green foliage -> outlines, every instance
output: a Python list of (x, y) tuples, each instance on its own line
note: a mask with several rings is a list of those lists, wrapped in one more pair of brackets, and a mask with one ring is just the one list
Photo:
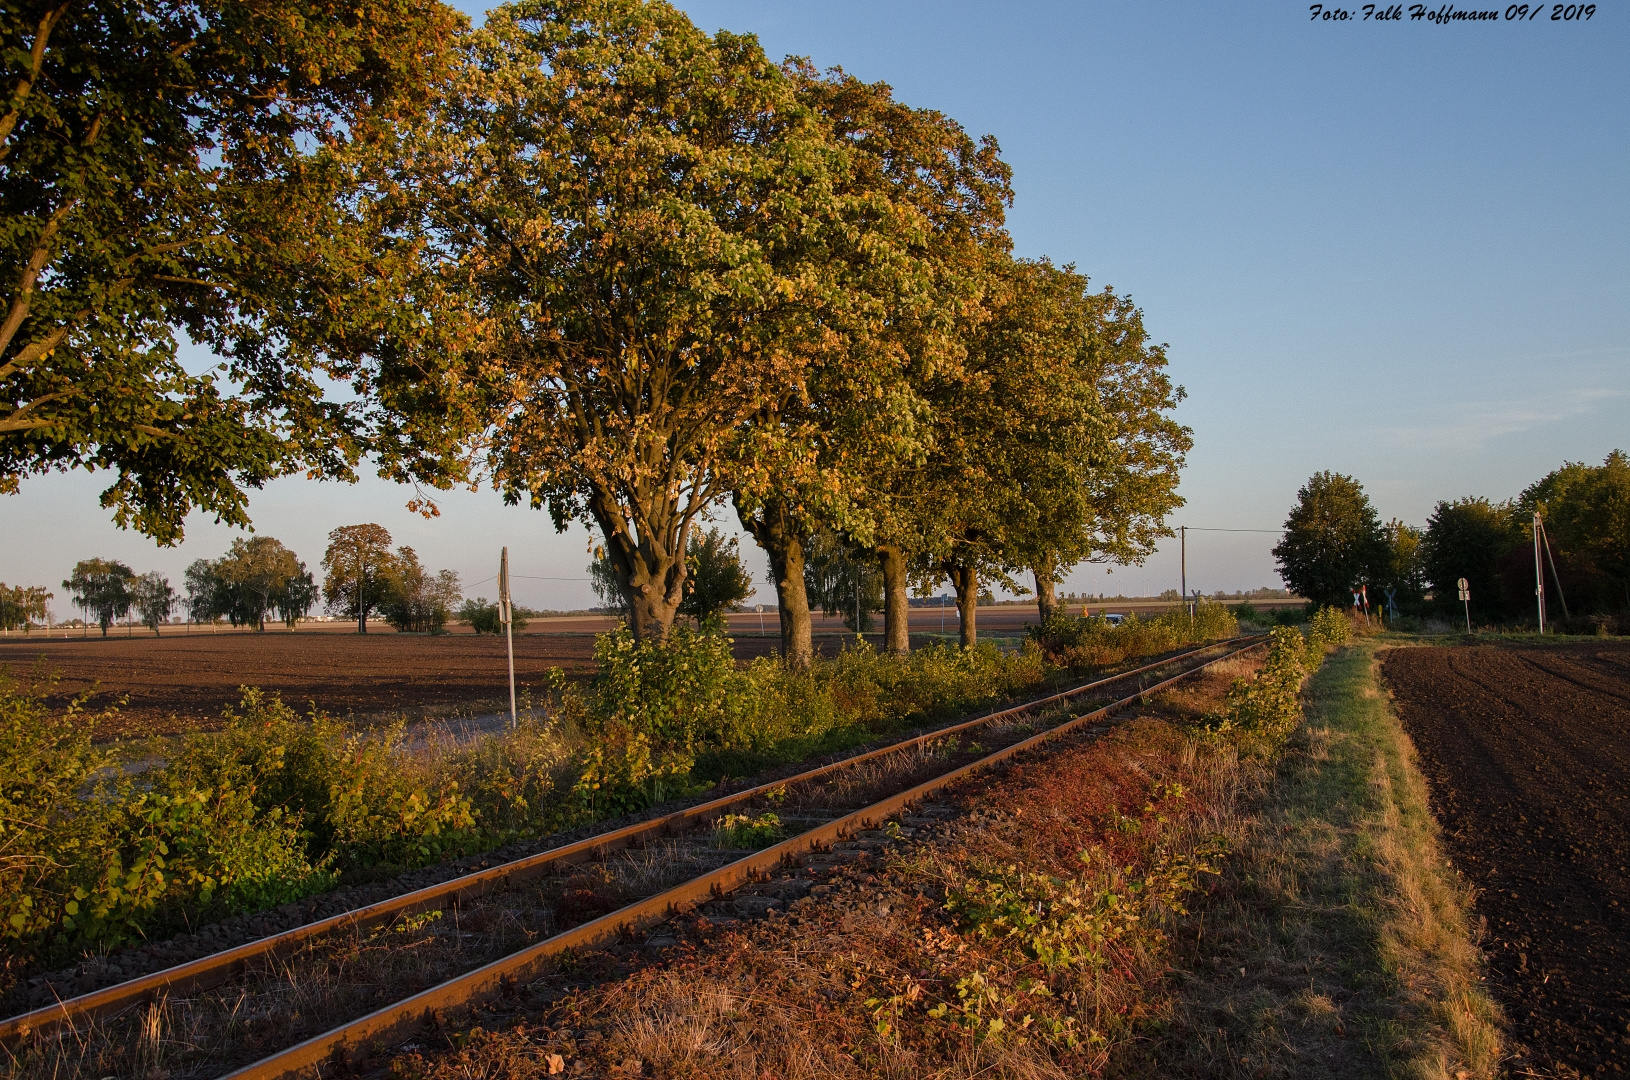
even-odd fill
[(1347, 644), (1351, 637), (1352, 625), (1344, 611), (1334, 608), (1326, 607), (1316, 611), (1309, 621), (1308, 640), (1309, 644), (1308, 665), (1310, 669), (1316, 669), (1322, 661), (1322, 656), (1331, 650)]
[(871, 633), (874, 628), (873, 614), (883, 609), (883, 578), (875, 560), (855, 550), (841, 537), (829, 530), (821, 530), (808, 539), (804, 547), (804, 580), (807, 597), (812, 605), (818, 604), (826, 616), (839, 615), (848, 629), (858, 634)]
[[(180, 539), (185, 515), (196, 505), (233, 525), (247, 525), (245, 489), (297, 468), (347, 476), (358, 451), (347, 408), (323, 404), (323, 389), (311, 375), (315, 342), (355, 308), (325, 288), (307, 309), (297, 299), (310, 280), (336, 265), (344, 289), (379, 278), (381, 263), (339, 225), (356, 180), (336, 164), (350, 139), (361, 140), (426, 82), (460, 17), (438, 3), (374, 0), (339, 7), (295, 0), (256, 3), (106, 0), (93, 4), (7, 4), (0, 12), (6, 71), (6, 114), (0, 118), (0, 307), (0, 493), (16, 492), (20, 477), (75, 467), (113, 471), (118, 479), (101, 496), (121, 526), (131, 524), (167, 544)], [(176, 356), (180, 331), (229, 360), (226, 374), (191, 375)]]
[(1501, 611), (1506, 603), (1505, 590), (1500, 574), (1501, 558), (1525, 541), (1514, 505), (1478, 497), (1439, 502), (1430, 515), (1422, 544), (1422, 559), (1425, 578), (1432, 588), (1439, 609), (1459, 611), (1457, 579), (1465, 576), (1470, 586), (1471, 611), (1490, 616)]
[[(1386, 556), (1377, 584), (1392, 588), (1399, 606), (1405, 610), (1417, 610), (1427, 589), (1424, 556), (1424, 531), (1394, 518), (1383, 527)], [(1384, 603), (1384, 595), (1372, 596), (1372, 604)]]
[(1117, 625), (1103, 618), (1069, 615), (1062, 607), (1055, 609), (1046, 622), (1029, 630), (1031, 635), (1051, 662), (1068, 667), (1099, 667), (1117, 664), (1130, 658), (1156, 655), (1183, 645), (1233, 637), (1238, 633), (1238, 619), (1225, 606), (1202, 601), (1196, 605), (1192, 618), (1185, 610), (1168, 612), (1146, 619), (1131, 614)]
[(394, 557), (390, 550), (391, 536), (384, 527), (374, 523), (338, 527), (331, 530), (322, 563), (325, 573), (323, 592), (328, 611), (359, 620), (359, 630), (365, 631), (367, 617), (390, 595)]
[(1529, 513), (1540, 511), (1546, 532), (1555, 548), (1562, 573), (1572, 564), (1579, 580), (1569, 586), (1569, 600), (1575, 611), (1586, 610), (1585, 603), (1600, 611), (1630, 609), (1630, 456), (1615, 449), (1599, 467), (1570, 462), (1522, 492), (1517, 505)]
[(1296, 628), (1281, 626), (1272, 629), (1268, 654), (1262, 667), (1251, 679), (1236, 679), (1226, 695), (1223, 711), (1207, 723), (1207, 730), (1216, 735), (1237, 731), (1273, 750), (1287, 739), (1301, 718), (1300, 690), (1305, 678), (1318, 668), (1329, 651), (1348, 642), (1352, 628), (1347, 616), (1337, 609), (1325, 607), (1310, 618), (1307, 638)]
[(117, 779), (111, 756), (89, 743), (92, 720), (74, 707), (53, 717), (37, 687), (22, 687), (0, 677), (0, 896), (0, 935), (27, 951), (85, 944), (112, 945), (140, 935), (147, 926), (177, 919), (185, 911), (242, 911), (282, 902), (326, 887), (333, 881), (324, 864), (308, 859), (298, 813), (281, 806), (262, 807), (253, 799), (258, 772), (254, 764), (224, 757), (206, 785), (192, 783), (196, 771), (169, 767), (141, 780)]
[[(488, 602), (485, 597), (478, 597), (473, 600), (466, 600), (459, 609), (458, 614), (459, 619), (467, 623), (476, 634), (487, 634), (500, 635), (504, 633), (500, 610), (497, 604)], [(528, 626), (528, 620), (522, 613), (523, 609), (511, 604), (511, 627), (514, 632), (518, 632)]]
[(726, 814), (717, 823), (715, 831), (721, 845), (730, 848), (755, 850), (770, 846), (782, 839), (785, 831), (779, 816), (772, 812), (764, 812), (757, 815)]
[(678, 614), (696, 619), (703, 628), (722, 629), (724, 613), (738, 607), (753, 591), (752, 578), (740, 561), (737, 538), (727, 538), (716, 528), (710, 528), (703, 536), (698, 528), (692, 530), (687, 547), (687, 573), (684, 598), (679, 605)]
[(380, 613), (390, 625), (402, 632), (440, 633), (462, 597), (462, 591), (457, 572), (444, 569), (433, 576), (421, 565), (413, 548), (404, 546), (398, 549), (386, 567), (387, 590), (379, 605)]
[(603, 609), (613, 614), (626, 617), (629, 610), (627, 600), (614, 563), (609, 555), (601, 549), (588, 567), (591, 588), (600, 602)]
[(316, 581), (296, 555), (273, 537), (257, 536), (246, 539), (235, 539), (227, 553), (217, 560), (195, 560), (185, 573), (189, 612), (194, 620), (211, 621), (224, 616), (235, 626), (244, 625), (263, 631), (267, 616), (277, 611), (291, 627), (308, 614), (316, 599)]
[(130, 587), (136, 574), (121, 562), (94, 558), (77, 562), (70, 578), (63, 581), (62, 587), (69, 591), (73, 604), (97, 621), (105, 638), (111, 623), (129, 613), (131, 602)]
[(131, 589), (132, 603), (143, 625), (157, 632), (160, 625), (168, 620), (175, 601), (175, 592), (164, 575), (157, 571), (151, 571), (134, 579)]
[(47, 603), (55, 595), (42, 586), (7, 586), (0, 581), (0, 630), (22, 629), (26, 632), (34, 625), (44, 623), (47, 617)]
[(1282, 539), (1273, 550), (1283, 579), (1298, 594), (1316, 603), (1344, 605), (1351, 599), (1349, 590), (1365, 583), (1378, 583), (1389, 578), (1389, 553), (1382, 527), (1371, 503), (1358, 481), (1351, 477), (1326, 471), (1315, 474), (1298, 493), (1298, 501), (1286, 521)]
[(1218, 875), (1226, 847), (1220, 838), (1201, 846), (1193, 855), (1160, 855), (1143, 877), (1131, 877), (1101, 853), (1083, 852), (1079, 857), (1083, 872), (1066, 879), (1028, 872), (1013, 866), (984, 868), (949, 892), (945, 905), (963, 932), (1006, 942), (1023, 960), (1037, 962), (1046, 972), (1072, 966), (1102, 967), (1112, 961), (1112, 947), (1155, 909), (1186, 915), (1182, 900), (1197, 888), (1202, 874)]

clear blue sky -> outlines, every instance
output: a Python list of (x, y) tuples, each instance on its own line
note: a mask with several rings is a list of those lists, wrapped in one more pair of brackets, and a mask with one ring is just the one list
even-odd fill
[[(1312, 22), (1303, 3), (803, 3), (684, 3), (700, 28), (756, 32), (771, 56), (797, 54), (893, 85), (902, 101), (947, 112), (975, 134), (995, 134), (1013, 168), (1017, 199), (1009, 220), (1018, 254), (1074, 263), (1097, 283), (1132, 294), (1190, 396), (1179, 414), (1196, 432), (1175, 524), (1276, 529), (1308, 475), (1326, 467), (1358, 476), (1383, 515), (1421, 524), (1438, 498), (1511, 495), (1565, 460), (1598, 461), (1630, 438), (1630, 5), (1609, 0), (1585, 23), (1526, 23)], [(547, 607), (586, 604), (587, 584), (537, 578), (582, 576), (587, 534), (554, 535), (544, 514), (503, 507), (496, 493), (456, 494), (428, 524), (402, 509), (409, 493), (373, 480), (353, 488), (288, 479), (252, 500), (257, 530), (282, 539), (315, 566), (331, 526), (373, 519), (472, 585), (495, 572), (499, 545), (511, 546), (520, 601)], [(224, 551), (232, 533), (195, 516), (186, 544), (168, 551), (115, 529), (95, 501), (102, 479), (82, 475), (28, 480), (21, 495), (0, 500), (0, 581), (57, 584), (77, 559), (101, 554), (178, 576), (188, 561)], [(1189, 583), (1207, 590), (1278, 585), (1265, 534), (1191, 534)], [(1065, 589), (1155, 591), (1177, 585), (1175, 543), (1141, 568), (1079, 571)]]

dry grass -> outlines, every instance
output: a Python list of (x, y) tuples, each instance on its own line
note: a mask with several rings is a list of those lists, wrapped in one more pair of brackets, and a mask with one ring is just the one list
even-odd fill
[[(501, 1032), (472, 1034), (447, 1053), (412, 1053), (392, 1065), (398, 1076), (434, 1078), (549, 1076), (555, 1066), (574, 1076), (634, 1076), (737, 1080), (849, 1077), (1056, 1080), (1101, 1074), (1118, 1048), (1154, 1019), (1169, 949), (1165, 928), (1179, 924), (1178, 900), (1155, 901), (1132, 883), (1152, 880), (1173, 857), (1197, 855), (1237, 816), (1243, 774), (1250, 769), (1227, 745), (1195, 739), (1169, 720), (1151, 717), (1133, 721), (1103, 737), (1062, 739), (1050, 753), (972, 780), (952, 800), (959, 811), (941, 824), (933, 807), (903, 819), (903, 829), (861, 839), (879, 858), (835, 873), (832, 890), (791, 905), (791, 913), (722, 933), (687, 924), (674, 929), (685, 938), (659, 963), (642, 963), (627, 977), (572, 993)], [(1095, 901), (1114, 893), (1138, 918), (1126, 921), (1085, 960), (1049, 968), (1000, 932), (984, 935), (947, 911), (945, 896), (983, 875), (1016, 871), (1076, 883)], [(1232, 673), (1222, 673), (1190, 704), (1215, 708)]]
[(1223, 890), (1185, 926), (1169, 1019), (1122, 1066), (1127, 1075), (1215, 1077), (1495, 1077), (1502, 1057), (1499, 1011), (1482, 987), (1480, 956), (1466, 920), (1470, 897), (1443, 857), (1412, 747), (1378, 687), (1372, 646), (1358, 646), (1336, 655), (1310, 683), (1308, 719), (1246, 826), (1244, 842)]

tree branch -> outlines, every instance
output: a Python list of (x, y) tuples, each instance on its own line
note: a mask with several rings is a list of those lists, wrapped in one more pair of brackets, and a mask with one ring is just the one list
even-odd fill
[(61, 4), (45, 13), (37, 27), (31, 50), (29, 71), (18, 83), (11, 96), (11, 107), (4, 117), (0, 117), (0, 162), (10, 154), (9, 138), (20, 118), (22, 109), (41, 73), (48, 40), (54, 28), (68, 10), (71, 0), (65, 0)]

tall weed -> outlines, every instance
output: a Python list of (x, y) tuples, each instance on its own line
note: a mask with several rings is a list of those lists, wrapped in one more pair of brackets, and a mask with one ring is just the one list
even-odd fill
[(1223, 605), (1203, 602), (1196, 605), (1192, 617), (1187, 611), (1170, 611), (1144, 620), (1133, 613), (1117, 625), (1102, 617), (1071, 616), (1059, 607), (1045, 623), (1030, 629), (1031, 637), (1049, 662), (1069, 668), (1106, 666), (1123, 663), (1126, 659), (1154, 655), (1185, 645), (1235, 636), (1239, 632), (1237, 617)]

